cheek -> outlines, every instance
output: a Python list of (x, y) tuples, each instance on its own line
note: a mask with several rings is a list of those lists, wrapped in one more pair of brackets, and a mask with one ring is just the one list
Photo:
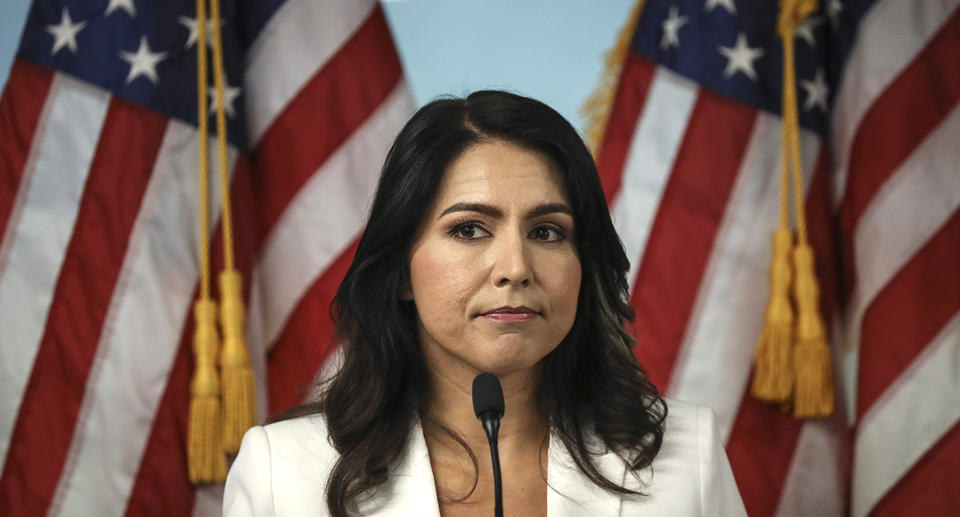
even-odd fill
[(450, 318), (454, 314), (460, 311), (469, 299), (472, 284), (469, 263), (442, 249), (426, 246), (417, 250), (411, 258), (410, 268), (411, 284), (414, 300), (421, 314), (425, 316), (429, 315), (431, 320), (441, 321)]
[(579, 261), (575, 258), (559, 261), (551, 269), (556, 273), (552, 275), (548, 289), (552, 298), (558, 305), (553, 309), (571, 317), (571, 322), (575, 313), (580, 289), (582, 272)]

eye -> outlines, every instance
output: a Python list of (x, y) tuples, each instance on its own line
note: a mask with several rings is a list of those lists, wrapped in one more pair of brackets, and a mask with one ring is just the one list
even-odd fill
[(551, 225), (539, 225), (532, 230), (529, 235), (533, 239), (546, 242), (556, 242), (564, 240), (566, 237), (566, 232), (557, 226)]
[(472, 240), (490, 236), (490, 233), (486, 230), (477, 222), (471, 221), (457, 224), (447, 232), (453, 237), (462, 240)]

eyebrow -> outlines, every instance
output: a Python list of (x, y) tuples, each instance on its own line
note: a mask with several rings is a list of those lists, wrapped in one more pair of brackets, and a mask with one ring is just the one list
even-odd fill
[[(438, 217), (439, 218), (451, 213), (460, 212), (474, 212), (498, 218), (503, 217), (503, 212), (498, 208), (488, 205), (480, 203), (460, 202), (452, 205), (443, 210)], [(554, 213), (563, 213), (573, 217), (572, 210), (565, 203), (549, 203), (536, 206), (526, 214), (526, 218), (532, 218)]]

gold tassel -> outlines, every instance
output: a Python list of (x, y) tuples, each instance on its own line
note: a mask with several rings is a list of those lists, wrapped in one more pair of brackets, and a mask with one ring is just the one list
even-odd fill
[[(198, 66), (197, 83), (198, 105), (198, 166), (200, 205), (199, 217), (200, 251), (200, 296), (194, 307), (195, 329), (193, 340), (195, 367), (191, 384), (187, 445), (188, 465), (188, 476), (192, 484), (223, 482), (226, 478), (226, 460), (221, 443), (223, 434), (220, 395), (220, 385), (216, 368), (219, 339), (216, 324), (216, 307), (209, 294), (209, 199), (206, 110), (206, 31), (200, 30), (198, 34)], [(203, 1), (197, 3), (197, 22), (199, 27), (206, 27), (206, 16)]]
[(757, 398), (764, 401), (782, 403), (789, 400), (793, 384), (792, 346), (793, 314), (789, 298), (791, 278), (790, 253), (793, 244), (790, 232), (786, 227), (779, 227), (773, 237), (773, 256), (770, 268), (771, 293), (766, 311), (765, 326), (761, 335), (755, 355), (755, 368), (752, 386), (752, 394)]
[(221, 191), (224, 268), (219, 277), (220, 295), (220, 321), (224, 339), (220, 362), (224, 388), (223, 393), (224, 412), (223, 443), (224, 451), (232, 454), (239, 450), (243, 435), (255, 422), (255, 404), (254, 379), (250, 364), (250, 359), (244, 336), (245, 313), (242, 297), (242, 280), (234, 265), (234, 250), (231, 201), (229, 196), (230, 184), (227, 172), (227, 132), (223, 98), (224, 90), (223, 55), (220, 22), (220, 0), (210, 0), (210, 12), (212, 31), (212, 49), (216, 106), (217, 143), (219, 158), (219, 175)]
[(820, 315), (818, 301), (819, 296), (812, 248), (808, 245), (798, 245), (793, 252), (796, 271), (795, 294), (798, 312), (794, 361), (796, 372), (796, 382), (794, 398), (794, 413), (797, 418), (826, 417), (831, 414), (834, 406), (831, 359), (825, 332), (825, 328)]
[(220, 288), (220, 320), (224, 338), (221, 356), (221, 369), (223, 377), (224, 395), (224, 434), (223, 447), (226, 452), (233, 453), (238, 451), (244, 434), (255, 422), (255, 404), (254, 379), (250, 364), (250, 359), (243, 332), (245, 314), (241, 294), (241, 278), (237, 271), (222, 271), (219, 278)]
[(196, 322), (193, 343), (196, 364), (191, 385), (190, 416), (188, 434), (188, 473), (191, 483), (220, 483), (226, 479), (226, 461), (220, 445), (222, 434), (220, 399), (220, 388), (215, 367), (217, 348), (216, 310), (213, 302), (208, 299), (199, 299), (194, 306), (194, 313)]
[[(819, 314), (817, 278), (815, 274), (813, 252), (807, 240), (796, 93), (795, 62), (795, 32), (797, 24), (817, 9), (817, 0), (780, 0), (780, 14), (776, 30), (783, 43), (783, 77), (782, 104), (783, 124), (781, 158), (780, 223), (774, 245), (775, 251), (774, 262), (771, 268), (771, 300), (767, 315), (767, 324), (770, 328), (773, 322), (782, 323), (789, 308), (789, 302), (779, 301), (775, 304), (774, 299), (784, 285), (790, 284), (781, 277), (790, 274), (779, 272), (785, 269), (781, 261), (786, 254), (781, 246), (789, 246), (788, 219), (788, 176), (792, 176), (792, 185), (797, 239), (793, 249), (793, 294), (796, 307), (796, 319), (788, 352), (773, 347), (773, 341), (787, 335), (788, 331), (765, 331), (757, 355), (753, 392), (758, 398), (780, 402), (793, 402), (794, 416), (798, 418), (822, 417), (829, 415), (833, 409), (832, 365), (824, 325)], [(779, 368), (785, 363), (792, 363), (792, 371), (785, 376), (781, 373), (776, 380), (769, 372)], [(785, 391), (781, 383), (785, 378), (793, 384)], [(778, 314), (782, 320), (774, 319)]]

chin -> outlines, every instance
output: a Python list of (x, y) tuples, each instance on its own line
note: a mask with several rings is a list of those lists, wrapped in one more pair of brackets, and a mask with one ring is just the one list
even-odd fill
[(499, 343), (491, 352), (491, 353), (481, 358), (478, 365), (482, 371), (499, 375), (504, 375), (533, 368), (542, 359), (541, 355), (530, 355), (531, 349), (526, 346), (516, 346), (516, 344)]
[(500, 376), (506, 375), (531, 368), (533, 365), (523, 362), (499, 360), (485, 362), (487, 363), (477, 369), (486, 373), (491, 373)]

